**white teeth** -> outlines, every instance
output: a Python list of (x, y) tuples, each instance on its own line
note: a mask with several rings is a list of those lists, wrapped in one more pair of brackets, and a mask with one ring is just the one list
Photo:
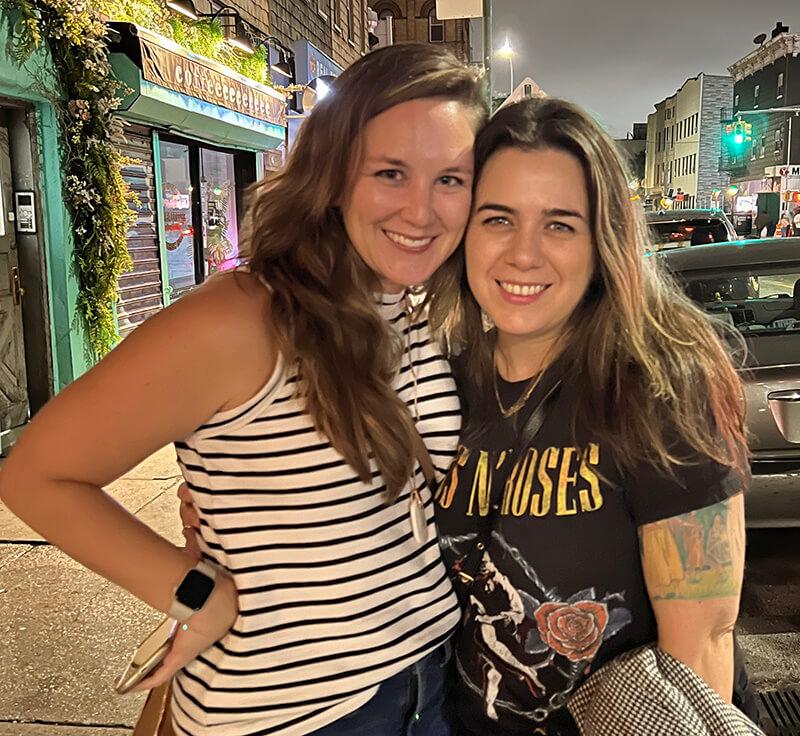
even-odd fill
[(524, 285), (516, 283), (504, 282), (499, 282), (502, 289), (507, 292), (519, 296), (530, 296), (541, 293), (546, 288), (546, 285)]
[(415, 239), (404, 236), (398, 233), (388, 231), (384, 231), (389, 239), (398, 244), (408, 248), (423, 248), (429, 245), (433, 241), (433, 237)]

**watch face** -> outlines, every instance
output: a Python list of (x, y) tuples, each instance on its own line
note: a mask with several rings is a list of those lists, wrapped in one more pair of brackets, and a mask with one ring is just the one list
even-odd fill
[(197, 570), (194, 569), (189, 571), (178, 588), (175, 595), (177, 600), (191, 609), (197, 611), (204, 605), (214, 587), (214, 581), (208, 576)]

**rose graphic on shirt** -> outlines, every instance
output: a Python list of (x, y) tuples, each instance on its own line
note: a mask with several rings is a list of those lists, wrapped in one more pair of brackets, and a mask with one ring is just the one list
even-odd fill
[(545, 602), (536, 609), (535, 616), (541, 639), (556, 652), (573, 662), (592, 660), (603, 642), (604, 634), (608, 621), (608, 610), (606, 604), (588, 600), (574, 602)]

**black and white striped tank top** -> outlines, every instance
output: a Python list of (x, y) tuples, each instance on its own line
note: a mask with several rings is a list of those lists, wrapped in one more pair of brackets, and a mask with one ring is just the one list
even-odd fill
[[(176, 446), (181, 468), (200, 511), (203, 553), (233, 574), (239, 594), (240, 615), (228, 635), (184, 669), (175, 679), (172, 712), (177, 733), (186, 736), (305, 735), (359, 708), (373, 696), (381, 682), (422, 658), (450, 635), (459, 620), (458, 605), (440, 557), (433, 519), (433, 504), (418, 466), (415, 481), (424, 498), (429, 539), (419, 544), (411, 533), (408, 490), (393, 505), (385, 505), (381, 476), (373, 464), (373, 482), (364, 485), (326, 438), (316, 431), (297, 394), (297, 372), (279, 360), (272, 377), (257, 395), (240, 407), (217, 415)], [(460, 425), (460, 409), (451, 372), (423, 319), (411, 325), (403, 307), (402, 295), (383, 295), (380, 312), (402, 334), (406, 347), (396, 385), (400, 397), (420, 415), (417, 425), (440, 474), (446, 470), (455, 453)]]

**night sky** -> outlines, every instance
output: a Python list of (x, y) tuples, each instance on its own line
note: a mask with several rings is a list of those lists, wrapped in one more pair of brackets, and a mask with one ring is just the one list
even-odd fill
[[(800, 0), (661, 0), (494, 0), (494, 46), (501, 46), (507, 35), (518, 54), (514, 61), (515, 84), (530, 75), (548, 94), (568, 98), (591, 110), (615, 137), (623, 137), (635, 122), (645, 122), (655, 103), (674, 93), (685, 80), (700, 73), (727, 74), (727, 66), (756, 48), (751, 39), (762, 32), (770, 33), (779, 19), (794, 32), (800, 32)], [(508, 61), (495, 59), (494, 90), (507, 93), (509, 86)]]

